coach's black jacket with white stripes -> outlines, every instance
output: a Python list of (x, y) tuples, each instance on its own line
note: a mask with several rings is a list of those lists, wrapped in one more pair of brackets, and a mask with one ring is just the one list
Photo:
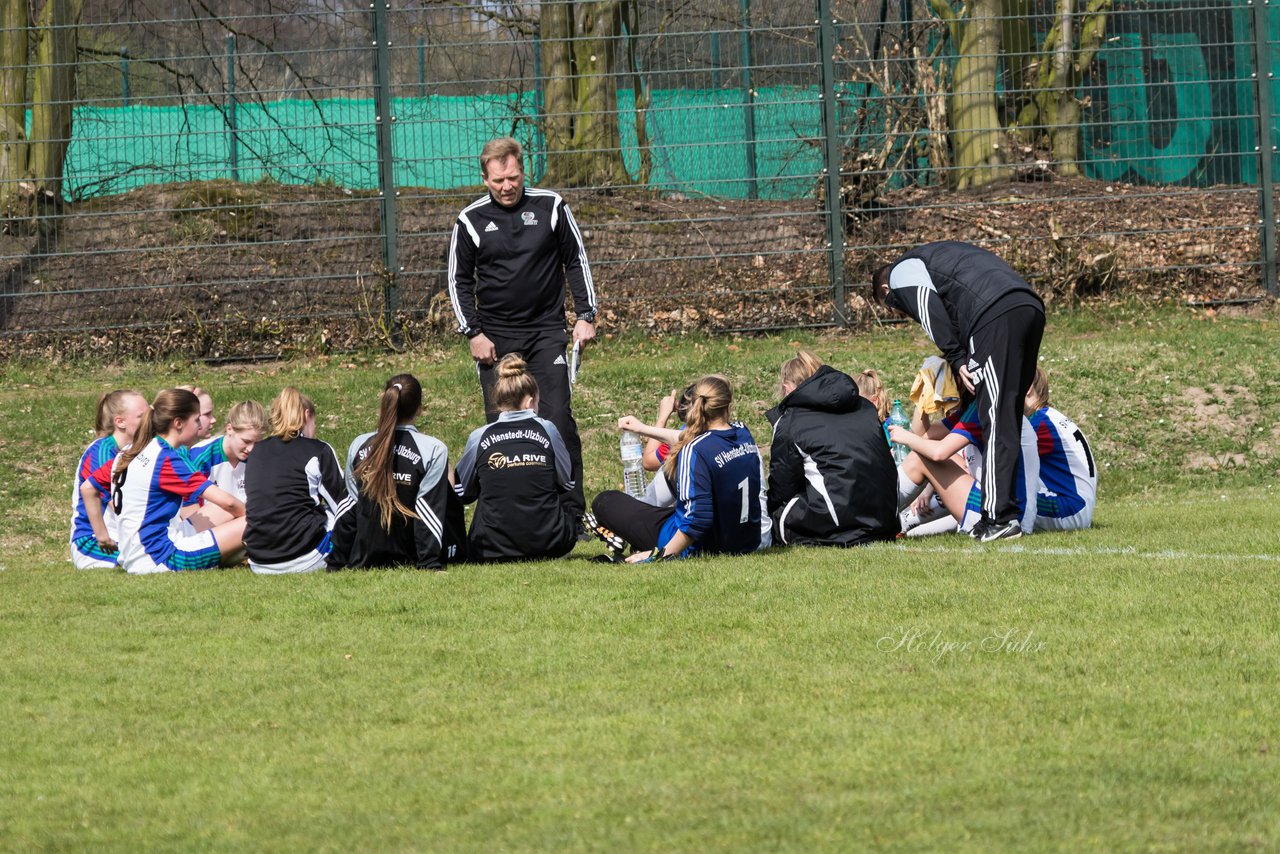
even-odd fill
[(956, 373), (968, 362), (970, 337), (979, 326), (1012, 309), (1023, 305), (1034, 306), (1043, 311), (1043, 303), (1028, 283), (997, 255), (979, 247), (958, 241), (942, 241), (923, 245), (906, 253), (894, 263), (889, 276), (889, 292), (885, 301), (888, 306), (903, 311), (919, 322)]
[(351, 443), (346, 462), (347, 498), (340, 507), (333, 534), (333, 548), (327, 562), (329, 570), (411, 564), (419, 568), (442, 569), (450, 563), (466, 559), (465, 523), (462, 505), (448, 480), (448, 450), (440, 440), (423, 434), (410, 424), (397, 427), (394, 438), (393, 468), (399, 502), (415, 512), (412, 518), (393, 512), (390, 530), (382, 527), (380, 510), (376, 502), (360, 493), (356, 467), (369, 453), (374, 432), (364, 433)]
[(564, 329), (565, 284), (567, 280), (577, 314), (597, 311), (593, 281), (580, 231), (563, 197), (552, 191), (526, 187), (520, 200), (510, 209), (499, 204), (488, 194), (469, 205), (459, 215), (453, 229), (448, 252), (448, 288), (460, 332), (471, 338), (483, 330), (509, 339), (523, 334)]
[(859, 395), (852, 378), (826, 365), (784, 398), (767, 416), (774, 425), (767, 493), (775, 543), (847, 546), (895, 537), (899, 528), (896, 507), (896, 471), (884, 432), (874, 406)]

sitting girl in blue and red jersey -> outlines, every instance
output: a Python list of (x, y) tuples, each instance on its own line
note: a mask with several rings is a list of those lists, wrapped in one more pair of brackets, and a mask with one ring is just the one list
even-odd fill
[[(132, 574), (207, 569), (234, 562), (241, 554), (244, 527), (244, 503), (210, 482), (202, 472), (194, 469), (184, 449), (196, 442), (203, 427), (198, 396), (188, 391), (171, 388), (160, 393), (144, 415), (130, 449), (119, 455), (113, 475), (112, 500), (119, 519), (119, 564)], [(232, 521), (198, 533), (177, 515), (184, 501), (200, 498), (231, 513)]]
[[(111, 468), (121, 449), (128, 446), (147, 409), (146, 399), (134, 390), (117, 390), (103, 395), (98, 402), (95, 424), (97, 436), (81, 456), (76, 472), (72, 499), (71, 560), (76, 569), (115, 568), (117, 561), (117, 519), (109, 505)], [(86, 483), (91, 484), (87, 490), (82, 489)]]
[(1035, 530), (1076, 530), (1090, 527), (1096, 499), (1097, 471), (1091, 449), (1080, 428), (1068, 417), (1050, 405), (1048, 379), (1043, 369), (1038, 367), (1025, 399), (1025, 413), (1035, 435), (1040, 465), (1037, 497)]

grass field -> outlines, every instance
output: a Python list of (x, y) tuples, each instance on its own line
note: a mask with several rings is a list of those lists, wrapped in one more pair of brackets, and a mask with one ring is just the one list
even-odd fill
[[(480, 417), (474, 375), (456, 341), (405, 355), (330, 356), (257, 366), (8, 364), (0, 368), (0, 651), (0, 850), (195, 850), (1276, 850), (1280, 838), (1280, 514), (1274, 509), (1280, 456), (1280, 353), (1274, 309), (1244, 319), (1120, 306), (1099, 313), (1051, 315), (1043, 354), (1057, 405), (1083, 426), (1103, 470), (1095, 529), (984, 547), (958, 536), (840, 551), (793, 549), (734, 559), (701, 559), (651, 568), (597, 566), (591, 544), (561, 562), (259, 579), (244, 570), (136, 578), (113, 572), (74, 572), (64, 558), (71, 475), (101, 389), (196, 381), (213, 389), (219, 412), (245, 396), (265, 401), (292, 382), (318, 400), (322, 436), (339, 448), (372, 423), (376, 394), (388, 373), (409, 369), (423, 380), (431, 416), (419, 423), (457, 451)], [(765, 444), (778, 364), (802, 343), (845, 370), (875, 365), (902, 394), (929, 345), (914, 327), (858, 335), (607, 340), (589, 354), (575, 405), (585, 442), (589, 494), (618, 480), (615, 417), (630, 409), (650, 418), (660, 393), (708, 369), (728, 372), (738, 390), (738, 413)]]

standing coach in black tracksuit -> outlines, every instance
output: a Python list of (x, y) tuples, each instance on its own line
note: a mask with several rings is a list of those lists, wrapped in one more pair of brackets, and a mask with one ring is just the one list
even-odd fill
[(917, 320), (948, 361), (965, 390), (976, 398), (984, 433), (982, 499), (982, 516), (972, 535), (981, 542), (1020, 536), (1016, 490), (1024, 396), (1033, 378), (1045, 323), (1043, 303), (1027, 282), (1006, 263), (987, 250), (961, 242), (947, 241), (922, 245), (876, 271), (872, 292), (877, 299)]
[(564, 315), (566, 282), (572, 295), (576, 317), (571, 340), (584, 346), (595, 338), (596, 301), (592, 277), (580, 231), (565, 201), (555, 192), (525, 187), (521, 145), (510, 137), (492, 140), (484, 146), (480, 158), (482, 178), (489, 193), (463, 209), (453, 227), (448, 256), (448, 288), (461, 333), (468, 338), (484, 396), (487, 421), (495, 421), (498, 413), (492, 402), (496, 360), (510, 353), (521, 353), (540, 390), (539, 415), (555, 424), (569, 453), (574, 488), (567, 501), (579, 516), (586, 507), (583, 494), (581, 442), (571, 410)]

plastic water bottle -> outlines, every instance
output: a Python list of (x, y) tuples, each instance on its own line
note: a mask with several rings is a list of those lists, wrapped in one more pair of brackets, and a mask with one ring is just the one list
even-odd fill
[(620, 455), (622, 463), (624, 491), (633, 497), (639, 499), (644, 495), (646, 485), (642, 462), (644, 447), (640, 436), (631, 431), (623, 431), (620, 441)]
[[(888, 419), (890, 426), (898, 426), (904, 429), (910, 429), (910, 421), (900, 400), (894, 399)], [(909, 447), (905, 444), (891, 442), (891, 449), (894, 460), (896, 466), (900, 466), (903, 461), (910, 452)]]

